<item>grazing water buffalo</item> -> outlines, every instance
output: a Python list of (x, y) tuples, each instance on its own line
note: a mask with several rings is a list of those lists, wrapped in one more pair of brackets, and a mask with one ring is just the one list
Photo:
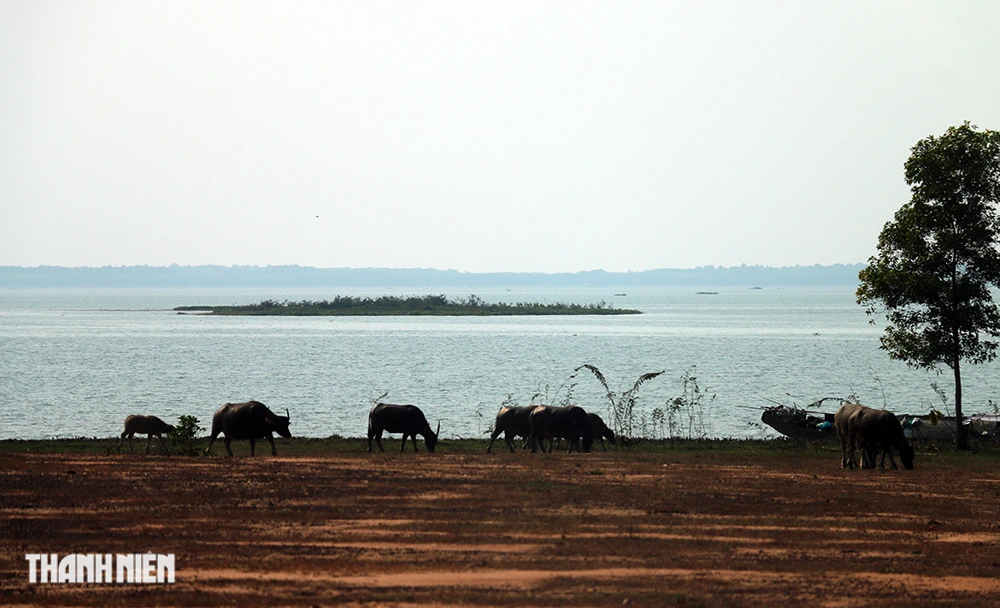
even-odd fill
[(490, 453), (495, 439), (504, 432), (504, 440), (511, 453), (515, 452), (513, 439), (519, 436), (527, 440), (530, 434), (529, 415), (537, 406), (531, 405), (529, 406), (505, 406), (501, 408), (496, 417), (493, 433), (487, 448), (487, 453)]
[(368, 425), (368, 452), (371, 452), (373, 438), (382, 452), (384, 450), (381, 440), (383, 432), (403, 434), (400, 452), (404, 451), (407, 438), (411, 437), (415, 453), (418, 451), (416, 440), (416, 435), (422, 435), (428, 452), (433, 452), (438, 439), (440, 428), (440, 421), (437, 431), (432, 431), (422, 411), (417, 406), (379, 403), (373, 407), (369, 414)]
[[(593, 434), (587, 413), (581, 408), (577, 406), (554, 407), (550, 406), (538, 406), (529, 415), (529, 425), (530, 429), (529, 442), (532, 453), (536, 452), (539, 445), (544, 449), (544, 440), (565, 439), (569, 442), (569, 450), (571, 453), (575, 445), (578, 451), (590, 452), (593, 440)], [(582, 451), (579, 445), (582, 438)]]
[(606, 447), (604, 441), (606, 439), (615, 445), (616, 441), (616, 437), (614, 433), (604, 422), (598, 415), (592, 413), (588, 413), (588, 418), (590, 422), (593, 437), (600, 441), (603, 451), (606, 451)]
[[(597, 414), (588, 413), (588, 418), (591, 424), (592, 437), (600, 442), (603, 451), (607, 451), (605, 442), (605, 438), (614, 445), (616, 444), (616, 437), (614, 433)], [(561, 449), (561, 439), (558, 439), (556, 447)]]
[(162, 436), (163, 433), (168, 433), (174, 430), (174, 426), (166, 423), (156, 416), (146, 415), (129, 415), (124, 422), (124, 431), (121, 435), (117, 449), (117, 453), (120, 453), (123, 440), (128, 439), (130, 453), (133, 453), (132, 438), (135, 434), (147, 434), (146, 454), (148, 454), (151, 440), (154, 435), (158, 438), (161, 445), (165, 453), (169, 453)]
[[(914, 450), (907, 442), (898, 419), (890, 412), (883, 410), (877, 410), (853, 403), (844, 403), (834, 416), (834, 424), (840, 437), (842, 446), (842, 467), (853, 469), (856, 465), (855, 451), (858, 445), (862, 445), (863, 457), (862, 467), (867, 468), (874, 468), (876, 455), (880, 449), (889, 454), (893, 467), (896, 465), (890, 453), (892, 449), (898, 450), (904, 468), (913, 469)], [(884, 468), (884, 454), (882, 462)]]
[(225, 435), (224, 443), (229, 457), (233, 456), (230, 445), (231, 441), (250, 439), (251, 455), (254, 456), (256, 439), (265, 438), (272, 446), (272, 456), (276, 456), (276, 450), (273, 438), (273, 432), (290, 439), (291, 435), (289, 430), (290, 416), (286, 407), (286, 417), (274, 414), (266, 405), (256, 401), (250, 401), (236, 404), (226, 403), (214, 414), (209, 444), (205, 452), (209, 454), (220, 431)]

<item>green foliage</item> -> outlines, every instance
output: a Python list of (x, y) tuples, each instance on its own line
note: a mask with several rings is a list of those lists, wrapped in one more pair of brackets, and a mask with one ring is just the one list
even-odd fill
[[(917, 143), (905, 165), (905, 178), (912, 191), (911, 200), (897, 211), (893, 220), (885, 225), (879, 237), (877, 253), (860, 273), (857, 299), (872, 317), (882, 312), (888, 321), (880, 345), (893, 358), (919, 368), (940, 370), (941, 365), (951, 368), (955, 376), (955, 413), (961, 418), (961, 360), (977, 364), (994, 360), (999, 343), (989, 338), (1000, 338), (1000, 312), (992, 298), (991, 288), (1000, 285), (1000, 253), (997, 249), (1000, 225), (996, 207), (1000, 199), (1000, 132), (981, 131), (967, 122), (959, 127), (950, 127), (942, 137), (928, 137)], [(965, 445), (964, 426), (959, 425), (958, 445)]]
[(556, 303), (552, 304), (534, 303), (489, 303), (474, 295), (453, 301), (442, 295), (404, 297), (382, 296), (377, 298), (337, 296), (334, 300), (314, 301), (303, 300), (298, 302), (266, 300), (256, 304), (225, 306), (183, 306), (173, 309), (179, 313), (194, 312), (206, 312), (214, 315), (267, 316), (498, 316), (525, 315), (605, 315), (640, 314), (639, 310), (617, 309), (603, 301), (588, 305)]
[(194, 456), (198, 455), (198, 445), (195, 439), (198, 434), (206, 429), (200, 426), (198, 418), (190, 415), (181, 415), (177, 424), (171, 432), (167, 435), (170, 442), (170, 449), (173, 454), (185, 456)]

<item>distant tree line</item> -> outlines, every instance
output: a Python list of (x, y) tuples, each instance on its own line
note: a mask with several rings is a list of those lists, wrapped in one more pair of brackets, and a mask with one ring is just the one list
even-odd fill
[(660, 269), (635, 272), (610, 272), (598, 270), (569, 273), (471, 273), (452, 270), (369, 268), (317, 268), (292, 265), (276, 266), (130, 266), (78, 267), (44, 266), (32, 267), (0, 266), (0, 288), (33, 287), (281, 287), (397, 287), (504, 288), (517, 286), (528, 287), (595, 287), (624, 288), (646, 286), (778, 286), (855, 285), (864, 263), (786, 267), (749, 266), (721, 267), (708, 266), (691, 269)]

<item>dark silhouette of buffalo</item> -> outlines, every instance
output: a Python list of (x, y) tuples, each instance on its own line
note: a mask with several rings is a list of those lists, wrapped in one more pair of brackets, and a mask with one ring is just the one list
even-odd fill
[(616, 445), (616, 437), (614, 433), (597, 414), (588, 413), (588, 418), (590, 422), (593, 437), (600, 441), (603, 451), (607, 451), (604, 442), (606, 438), (612, 445)]
[(533, 453), (541, 446), (544, 453), (544, 440), (553, 441), (560, 438), (565, 439), (569, 442), (569, 452), (573, 452), (574, 445), (578, 451), (590, 452), (593, 441), (593, 433), (588, 415), (581, 407), (572, 405), (563, 407), (543, 406), (537, 406), (529, 415), (529, 425), (530, 429), (529, 444)]
[[(600, 441), (603, 451), (607, 451), (605, 440), (606, 439), (614, 445), (618, 442), (614, 433), (597, 414), (588, 413), (588, 419), (590, 420), (593, 439)], [(555, 448), (550, 447), (550, 451), (557, 448), (561, 450), (561, 439), (556, 442)]]
[(496, 417), (493, 431), (487, 449), (487, 453), (491, 453), (492, 446), (496, 438), (503, 432), (504, 440), (511, 453), (515, 452), (513, 439), (519, 436), (527, 440), (530, 434), (529, 415), (537, 406), (530, 405), (528, 406), (505, 406), (501, 408)]
[(168, 433), (174, 430), (174, 426), (165, 422), (156, 416), (148, 415), (129, 415), (124, 422), (124, 431), (121, 435), (117, 450), (120, 455), (122, 443), (127, 437), (129, 446), (130, 453), (133, 453), (132, 438), (135, 434), (147, 434), (147, 440), (145, 453), (148, 454), (152, 437), (155, 435), (158, 439), (165, 453), (169, 453), (162, 436), (163, 433)]
[[(844, 403), (835, 414), (834, 423), (840, 437), (842, 448), (842, 467), (854, 469), (857, 464), (854, 451), (860, 445), (863, 453), (862, 468), (875, 468), (875, 459), (879, 450), (884, 450), (889, 456), (894, 469), (895, 462), (891, 455), (892, 448), (898, 450), (904, 468), (913, 469), (914, 451), (904, 436), (901, 425), (895, 415), (885, 410), (877, 410), (853, 403)], [(885, 455), (883, 455), (882, 462), (883, 469)]]
[(379, 403), (373, 407), (369, 414), (368, 425), (368, 452), (371, 452), (373, 438), (381, 451), (385, 451), (381, 441), (383, 432), (403, 434), (400, 452), (404, 451), (407, 438), (411, 438), (415, 452), (418, 451), (416, 440), (416, 435), (422, 435), (428, 452), (434, 452), (440, 429), (440, 421), (436, 432), (431, 429), (421, 409), (413, 405), (402, 405)]
[(225, 435), (224, 443), (228, 456), (233, 457), (230, 445), (232, 440), (250, 440), (250, 454), (254, 456), (256, 439), (266, 439), (272, 446), (272, 456), (277, 456), (273, 437), (273, 433), (289, 439), (291, 435), (289, 430), (290, 416), (286, 407), (286, 416), (275, 415), (265, 404), (255, 401), (234, 404), (226, 403), (214, 414), (209, 444), (204, 453), (209, 454), (220, 431)]

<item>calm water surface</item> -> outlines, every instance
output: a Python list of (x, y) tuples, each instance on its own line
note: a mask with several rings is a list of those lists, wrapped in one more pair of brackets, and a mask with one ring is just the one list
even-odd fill
[[(364, 436), (370, 400), (388, 391), (387, 401), (420, 405), (446, 438), (482, 436), (504, 399), (557, 403), (571, 390), (574, 402), (603, 415), (608, 405), (598, 382), (587, 373), (568, 378), (584, 362), (599, 367), (614, 390), (626, 390), (643, 373), (666, 369), (667, 373), (641, 387), (638, 413), (651, 417), (651, 412), (682, 392), (681, 376), (690, 371), (713, 399), (704, 399), (705, 429), (711, 436), (740, 437), (774, 435), (759, 424), (760, 410), (770, 400), (803, 405), (824, 397), (858, 395), (863, 402), (899, 411), (920, 411), (943, 405), (931, 385), (935, 382), (951, 396), (951, 376), (918, 371), (889, 360), (878, 347), (880, 328), (870, 325), (849, 288), (726, 289), (654, 288), (618, 296), (607, 290), (475, 292), (488, 301), (606, 302), (620, 308), (639, 308), (645, 314), (609, 317), (428, 317), (262, 318), (179, 315), (170, 310), (178, 305), (251, 303), (266, 299), (331, 299), (337, 295), (442, 294), (441, 289), (399, 291), (231, 290), (58, 289), (6, 290), (0, 294), (0, 438), (105, 437), (120, 434), (122, 420), (130, 413), (152, 413), (174, 422), (182, 414), (196, 415), (206, 427), (221, 403), (258, 399), (277, 411), (291, 411), (293, 433), (302, 436)], [(1000, 375), (995, 364), (965, 368), (966, 413), (989, 410), (987, 400), (1000, 401)], [(464, 297), (470, 293), (445, 291), (446, 295)]]

